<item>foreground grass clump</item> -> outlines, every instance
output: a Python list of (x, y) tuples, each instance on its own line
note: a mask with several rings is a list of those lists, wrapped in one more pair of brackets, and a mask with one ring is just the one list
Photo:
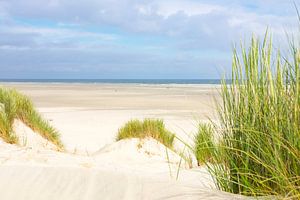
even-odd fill
[(142, 121), (138, 120), (132, 120), (126, 123), (123, 127), (119, 129), (116, 141), (128, 138), (142, 138), (151, 137), (157, 140), (166, 146), (170, 148), (172, 148), (175, 135), (167, 130), (165, 127), (164, 123), (162, 120), (152, 119), (146, 119)]
[(273, 53), (271, 40), (266, 36), (264, 42), (260, 43), (257, 39), (253, 38), (249, 49), (242, 47), (241, 56), (234, 49), (232, 68), (232, 84), (228, 85), (224, 80), (221, 89), (222, 102), (219, 106), (219, 114), (221, 126), (221, 133), (223, 141), (219, 153), (214, 156), (215, 163), (221, 163), (210, 167), (210, 171), (215, 175), (219, 188), (225, 191), (253, 196), (272, 195), (279, 197), (291, 199), (300, 199), (300, 70), (299, 66), (300, 62), (300, 50), (292, 44), (290, 57), (282, 58), (279, 52), (275, 54)]
[(64, 148), (60, 140), (58, 132), (45, 120), (41, 116), (34, 108), (33, 103), (24, 95), (16, 91), (17, 90), (2, 88), (0, 86), (0, 137), (5, 141), (9, 143), (18, 143), (18, 139), (13, 131), (13, 123), (16, 118), (20, 120), (33, 130), (40, 134), (41, 136), (50, 141), (56, 145), (60, 148)]
[(217, 148), (217, 146), (214, 141), (214, 134), (213, 136), (214, 131), (212, 125), (210, 124), (204, 124), (200, 123), (199, 126), (198, 132), (194, 137), (194, 148), (193, 148), (196, 159), (197, 159), (198, 165), (203, 164), (208, 162), (213, 161), (213, 156), (215, 155)]

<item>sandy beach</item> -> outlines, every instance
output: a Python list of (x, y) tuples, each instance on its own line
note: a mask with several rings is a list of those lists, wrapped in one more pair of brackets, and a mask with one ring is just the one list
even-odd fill
[(300, 0), (289, 1), (203, 0), (156, 0), (152, 1), (112, 0), (39, 0), (0, 0), (0, 200), (132, 200), (203, 199), (207, 200), (256, 199), (300, 199), (300, 45), (299, 40)]
[(214, 101), (218, 99), (218, 85), (149, 85), (127, 84), (1, 84), (6, 87), (15, 88), (30, 97), (39, 111), (60, 132), (62, 140), (66, 148), (66, 152), (58, 152), (52, 149), (50, 145), (45, 143), (37, 145), (42, 139), (29, 136), (29, 132), (24, 124), (16, 124), (18, 132), (24, 132), (24, 142), (23, 146), (10, 145), (0, 141), (0, 188), (6, 188), (0, 192), (0, 199), (102, 199), (239, 199), (239, 197), (224, 193), (217, 190), (211, 177), (205, 167), (197, 167), (194, 158), (192, 168), (177, 154), (185, 149), (182, 143), (175, 141), (175, 147), (178, 151), (177, 153), (166, 149), (163, 145), (152, 139), (141, 140), (137, 139), (124, 140), (116, 142), (115, 138), (119, 128), (131, 119), (158, 118), (164, 120), (167, 128), (183, 140), (192, 145), (191, 139), (196, 132), (199, 121), (206, 121), (207, 117), (216, 120)]
[(197, 129), (197, 125), (199, 121), (207, 120), (208, 117), (213, 119), (216, 117), (215, 110), (214, 99), (218, 97), (217, 85), (149, 85), (127, 84), (26, 84), (8, 84), (7, 87), (15, 88), (27, 95), (31, 98), (39, 111), (60, 131), (62, 139), (68, 151), (95, 152), (105, 145), (113, 143), (118, 130), (123, 125), (131, 119), (155, 118), (159, 118), (164, 120), (168, 129), (181, 137), (186, 138), (187, 135), (192, 135)]

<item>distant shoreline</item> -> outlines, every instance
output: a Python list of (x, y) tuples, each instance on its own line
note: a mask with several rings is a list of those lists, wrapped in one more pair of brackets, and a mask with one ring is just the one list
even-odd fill
[(221, 79), (0, 79), (0, 83), (46, 83), (61, 84), (59, 83), (80, 84), (158, 84), (156, 85), (165, 84), (207, 84), (218, 85), (221, 83)]

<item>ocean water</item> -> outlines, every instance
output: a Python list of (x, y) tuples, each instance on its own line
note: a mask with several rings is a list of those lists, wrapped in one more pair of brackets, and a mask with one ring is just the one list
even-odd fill
[(129, 83), (136, 84), (220, 84), (222, 80), (218, 79), (0, 79), (0, 82), (11, 83), (84, 83), (82, 84), (95, 83), (93, 84), (100, 83), (126, 83), (131, 84)]

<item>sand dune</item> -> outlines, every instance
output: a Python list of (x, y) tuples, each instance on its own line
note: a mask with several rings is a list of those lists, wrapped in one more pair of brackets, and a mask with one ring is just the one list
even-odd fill
[(48, 149), (57, 150), (57, 147), (46, 139), (34, 132), (34, 131), (21, 121), (19, 120), (15, 120), (13, 124), (13, 128), (14, 132), (19, 139), (19, 144), (26, 147), (38, 149)]
[(15, 165), (13, 166), (0, 166), (1, 171), (0, 174), (2, 179), (7, 181), (0, 181), (0, 187), (6, 189), (1, 192), (1, 199), (12, 199), (16, 200), (31, 199), (58, 199), (65, 200), (70, 199), (74, 200), (109, 199), (238, 199), (238, 197), (216, 191), (205, 190), (194, 187), (190, 187), (182, 185), (177, 182), (173, 181), (164, 182), (149, 178), (145, 179), (129, 174), (120, 173), (104, 170), (84, 169), (72, 167), (60, 167), (24, 166)]
[[(150, 138), (142, 140), (136, 139), (131, 139), (115, 142), (116, 133), (119, 127), (132, 118), (139, 118), (152, 117), (164, 119), (168, 128), (190, 143), (191, 136), (197, 129), (197, 121), (204, 118), (205, 113), (210, 113), (212, 106), (205, 106), (201, 104), (211, 104), (212, 101), (207, 102), (207, 91), (214, 95), (213, 88), (173, 86), (169, 88), (163, 86), (130, 86), (110, 85), (85, 87), (87, 86), (73, 85), (9, 85), (19, 89), (32, 97), (40, 112), (61, 132), (62, 140), (66, 147), (66, 152), (59, 152), (49, 143), (21, 122), (16, 120), (14, 126), (15, 131), (21, 139), (19, 146), (7, 144), (0, 140), (0, 200), (8, 200), (31, 199), (35, 200), (108, 199), (238, 199), (242, 197), (221, 192), (216, 190), (212, 178), (205, 167), (190, 168), (175, 151), (167, 150), (165, 146)], [(185, 98), (175, 100), (166, 106), (170, 100), (181, 94)], [(200, 105), (191, 108), (189, 103), (195, 104), (200, 99)], [(183, 147), (177, 143), (174, 148), (179, 151)], [(156, 103), (158, 95), (161, 104)], [(112, 95), (121, 91), (117, 96)]]
[[(185, 168), (180, 169), (180, 174), (178, 180), (175, 179), (175, 173), (178, 166), (178, 156), (170, 151), (170, 163), (159, 149), (164, 147), (153, 140), (138, 141), (137, 139), (121, 141), (106, 147), (96, 153), (90, 157), (58, 152), (47, 149), (36, 149), (6, 144), (2, 142), (0, 144), (1, 153), (0, 154), (0, 188), (6, 188), (1, 193), (1, 199), (39, 199), (43, 200), (58, 199), (150, 199), (237, 199), (239, 198), (213, 189), (212, 180), (205, 169), (189, 170)], [(141, 148), (137, 146), (140, 142), (145, 142)], [(173, 174), (173, 178), (170, 174), (170, 167)]]

